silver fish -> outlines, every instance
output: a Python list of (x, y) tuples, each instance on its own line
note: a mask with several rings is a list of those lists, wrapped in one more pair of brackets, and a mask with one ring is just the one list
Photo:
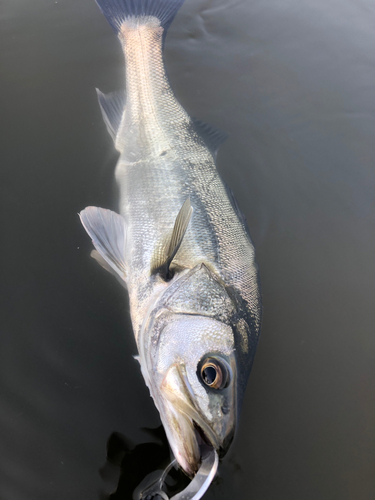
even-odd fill
[(217, 150), (224, 137), (223, 133), (190, 117), (175, 98), (166, 75), (163, 60), (163, 48), (166, 31), (184, 0), (97, 0), (98, 5), (118, 36), (125, 56), (126, 78), (126, 91), (105, 95), (97, 91), (104, 120), (120, 155), (115, 174), (120, 193), (119, 214), (98, 207), (88, 207), (80, 213), (81, 220), (96, 249), (94, 257), (126, 283), (129, 294), (131, 318), (139, 354), (138, 358), (143, 376), (158, 409), (173, 453), (181, 468), (192, 478), (196, 473), (202, 458), (202, 449), (208, 445), (222, 457), (232, 441), (260, 330), (261, 306), (257, 268), (246, 222), (231, 192), (218, 175), (215, 164)]

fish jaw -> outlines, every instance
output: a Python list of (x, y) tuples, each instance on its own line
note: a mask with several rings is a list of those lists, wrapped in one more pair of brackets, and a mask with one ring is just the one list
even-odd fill
[[(238, 376), (237, 355), (234, 334), (230, 319), (232, 314), (231, 303), (224, 288), (217, 285), (216, 280), (205, 280), (206, 268), (200, 265), (171, 282), (167, 289), (161, 290), (150, 305), (138, 337), (138, 343), (142, 373), (159, 413), (173, 453), (181, 467), (190, 477), (194, 476), (208, 448), (214, 449), (220, 457), (224, 456), (233, 438), (237, 419), (238, 406), (237, 402)], [(209, 360), (217, 362), (223, 375), (222, 380), (218, 386), (212, 387), (203, 379), (203, 368)], [(197, 280), (192, 279), (199, 273)]]
[[(165, 408), (165, 418), (163, 419), (164, 426), (172, 452), (179, 465), (188, 476), (192, 478), (197, 471), (201, 455), (197, 439), (195, 435), (193, 422), (188, 416), (180, 412), (171, 404), (167, 402)], [(168, 424), (165, 423), (168, 420)]]
[(204, 451), (207, 447), (214, 448), (221, 456), (225, 453), (224, 446), (228, 447), (234, 434), (234, 427), (229, 431), (230, 440), (217, 434), (210, 424), (199, 411), (194, 402), (194, 395), (188, 381), (183, 364), (175, 363), (167, 372), (161, 385), (161, 392), (164, 402), (164, 407), (161, 416), (173, 453), (179, 464), (188, 476), (193, 477), (198, 470)]

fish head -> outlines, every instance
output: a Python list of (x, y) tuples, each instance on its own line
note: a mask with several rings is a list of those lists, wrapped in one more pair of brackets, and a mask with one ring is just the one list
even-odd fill
[(241, 347), (236, 339), (236, 330), (232, 324), (236, 311), (235, 305), (223, 286), (205, 266), (199, 266), (170, 287), (155, 309), (149, 327), (153, 331), (145, 337), (150, 339), (147, 347), (148, 365), (148, 383), (151, 394), (159, 411), (171, 448), (182, 469), (190, 476), (194, 475), (207, 448), (215, 448), (221, 458), (225, 455), (234, 437), (238, 413), (238, 379), (242, 368), (239, 362), (238, 351)]
[(213, 319), (201, 316), (175, 315), (170, 317), (163, 331), (156, 366), (159, 382), (159, 398), (162, 408), (162, 420), (173, 452), (177, 460), (186, 473), (192, 477), (197, 470), (205, 447), (214, 447), (220, 456), (224, 455), (233, 439), (237, 417), (236, 396), (236, 362), (234, 352), (233, 336), (230, 327)]

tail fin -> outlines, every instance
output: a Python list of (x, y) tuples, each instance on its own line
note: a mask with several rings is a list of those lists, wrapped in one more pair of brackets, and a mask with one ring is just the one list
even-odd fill
[(153, 16), (159, 19), (161, 25), (164, 29), (164, 34), (168, 29), (181, 5), (183, 4), (184, 0), (95, 0), (104, 15), (117, 35), (120, 30), (122, 24), (128, 17), (136, 17)]

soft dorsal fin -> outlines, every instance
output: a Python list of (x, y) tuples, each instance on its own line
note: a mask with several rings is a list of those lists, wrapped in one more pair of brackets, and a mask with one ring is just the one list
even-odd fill
[(236, 199), (232, 190), (227, 183), (223, 181), (228, 197), (232, 205), (232, 206), (249, 237), (251, 240), (250, 234), (245, 215), (244, 215), (239, 206), (237, 199)]
[(170, 266), (182, 242), (191, 218), (193, 211), (193, 209), (190, 203), (190, 198), (187, 199), (182, 206), (176, 218), (174, 226), (170, 237), (166, 238), (160, 249), (156, 254), (151, 265), (151, 273), (160, 273), (164, 279), (170, 279)]
[(126, 248), (126, 230), (124, 218), (113, 211), (96, 207), (87, 207), (79, 214), (82, 224), (91, 238), (96, 249), (101, 256), (118, 275), (125, 281), (126, 277), (125, 246)]
[(117, 91), (107, 94), (102, 93), (99, 89), (96, 89), (98, 100), (104, 121), (106, 125), (107, 129), (113, 140), (115, 144), (116, 149), (118, 149), (117, 139), (117, 135), (125, 109), (126, 96), (125, 91)]
[(222, 131), (218, 128), (212, 125), (196, 119), (192, 118), (195, 128), (197, 132), (202, 138), (205, 142), (215, 159), (216, 158), (217, 152), (221, 144), (223, 144), (229, 135)]

